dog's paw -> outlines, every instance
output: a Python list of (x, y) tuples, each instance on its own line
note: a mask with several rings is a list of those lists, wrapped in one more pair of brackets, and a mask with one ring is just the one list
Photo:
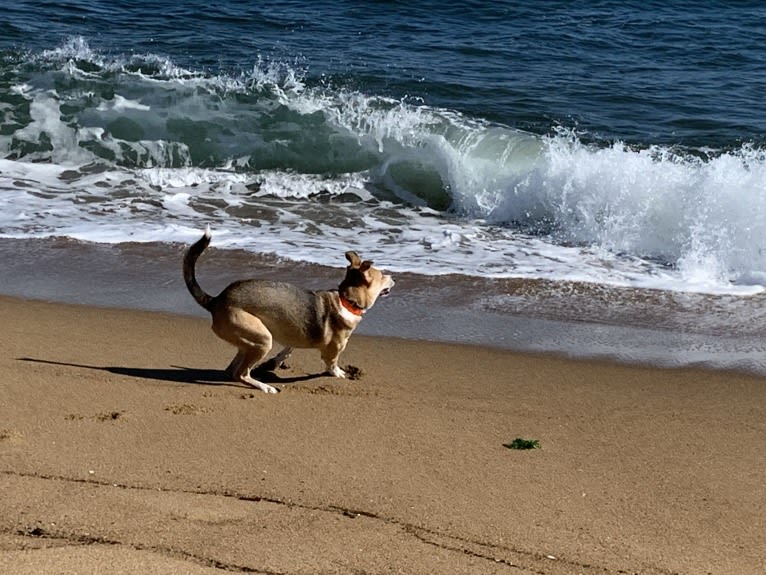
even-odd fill
[(268, 384), (259, 381), (257, 380), (251, 379), (248, 381), (246, 381), (247, 384), (265, 393), (272, 394), (280, 393), (278, 392), (281, 391), (277, 388)]
[(328, 373), (333, 376), (339, 378), (346, 378), (346, 374), (344, 370), (339, 367), (340, 366), (334, 365), (336, 366), (333, 366), (328, 369)]

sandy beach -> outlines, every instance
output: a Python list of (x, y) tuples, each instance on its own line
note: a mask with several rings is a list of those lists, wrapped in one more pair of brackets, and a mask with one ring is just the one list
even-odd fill
[[(206, 319), (162, 313), (75, 306), (1, 297), (0, 318), (4, 329), (0, 362), (0, 572), (17, 574), (66, 573), (319, 573), (756, 574), (766, 570), (766, 381), (742, 374), (688, 369), (658, 369), (457, 345), (354, 335), (341, 362), (361, 369), (358, 379), (342, 381), (318, 375), (322, 365), (315, 351), (296, 351), (287, 368), (267, 378), (283, 390), (272, 397), (224, 380), (222, 371), (232, 352), (211, 333)], [(541, 449), (513, 450), (503, 446), (518, 437), (538, 440)]]

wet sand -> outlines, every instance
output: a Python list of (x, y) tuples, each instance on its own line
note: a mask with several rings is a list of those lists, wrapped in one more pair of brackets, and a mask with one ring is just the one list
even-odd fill
[[(0, 297), (0, 320), (4, 328), (0, 362), (0, 573), (100, 573), (107, 565), (111, 573), (537, 573), (747, 574), (766, 571), (766, 382), (761, 378), (725, 371), (653, 368), (481, 347), (361, 335), (353, 336), (341, 363), (362, 370), (357, 380), (338, 380), (320, 375), (321, 363), (315, 351), (296, 352), (287, 368), (267, 378), (283, 391), (272, 397), (225, 380), (221, 371), (232, 352), (210, 332), (207, 319), (155, 311), (123, 310)], [(521, 452), (503, 446), (518, 437), (538, 440), (541, 448)]]
[[(397, 284), (392, 296), (378, 305), (357, 330), (359, 334), (479, 345), (518, 351), (552, 353), (572, 357), (674, 367), (703, 366), (766, 375), (766, 295), (737, 297), (627, 289), (596, 285), (395, 273)], [(36, 240), (0, 239), (0, 294), (27, 298), (110, 307), (169, 312), (205, 318), (205, 313), (189, 296), (179, 271), (184, 244), (131, 244), (101, 245), (56, 238)], [(339, 268), (330, 268), (234, 250), (218, 250), (212, 247), (200, 258), (197, 275), (205, 290), (215, 294), (233, 280), (250, 277), (291, 281), (311, 290), (336, 287), (346, 260), (339, 254)]]

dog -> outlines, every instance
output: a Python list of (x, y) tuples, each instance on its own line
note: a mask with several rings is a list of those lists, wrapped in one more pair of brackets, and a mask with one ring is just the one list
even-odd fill
[(318, 348), (329, 375), (343, 379), (346, 374), (337, 363), (351, 334), (379, 297), (388, 295), (395, 283), (391, 276), (374, 267), (372, 261), (364, 260), (354, 251), (347, 251), (345, 256), (349, 263), (344, 277), (337, 290), (309, 291), (289, 283), (254, 279), (235, 281), (214, 297), (205, 292), (197, 281), (195, 273), (196, 262), (212, 240), (209, 226), (203, 236), (186, 251), (183, 262), (183, 275), (188, 290), (199, 305), (212, 314), (212, 329), (217, 336), (236, 347), (238, 351), (226, 370), (231, 378), (267, 393), (275, 393), (279, 390), (252, 377), (250, 371), (264, 361), (276, 341), (285, 347), (268, 363), (279, 367), (295, 348)]

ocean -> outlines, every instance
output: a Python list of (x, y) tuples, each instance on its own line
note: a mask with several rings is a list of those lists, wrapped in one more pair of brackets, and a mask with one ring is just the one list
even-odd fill
[(309, 282), (334, 281), (350, 247), (402, 278), (393, 295), (370, 314), (370, 333), (679, 365), (700, 364), (766, 373), (764, 294), (766, 271), (766, 8), (755, 2), (485, 2), (311, 1), (187, 1), (174, 6), (136, 1), (7, 2), (0, 25), (0, 263), (0, 293), (194, 313), (178, 272), (180, 252), (210, 224), (216, 256), (230, 265), (211, 274), (211, 285), (234, 273), (308, 275)]

